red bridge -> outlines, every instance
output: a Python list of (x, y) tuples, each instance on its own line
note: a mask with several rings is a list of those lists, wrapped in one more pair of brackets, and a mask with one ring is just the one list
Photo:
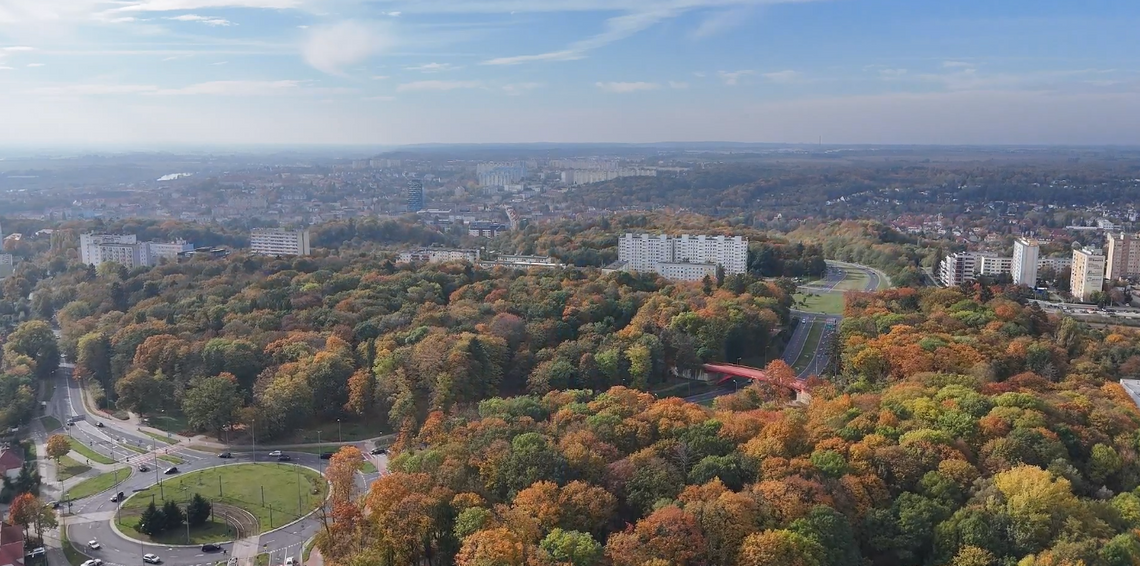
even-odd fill
[(715, 364), (703, 364), (702, 369), (711, 377), (710, 381), (715, 381), (718, 385), (737, 377), (773, 384), (791, 389), (797, 393), (797, 397), (807, 391), (806, 385), (798, 380), (787, 382), (778, 381), (770, 378), (764, 371), (757, 368), (727, 363), (717, 363)]

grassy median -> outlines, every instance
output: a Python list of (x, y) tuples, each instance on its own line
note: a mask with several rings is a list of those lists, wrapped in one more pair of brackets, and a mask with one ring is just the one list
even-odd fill
[(78, 499), (100, 493), (109, 489), (127, 479), (131, 474), (131, 469), (127, 467), (123, 467), (111, 472), (104, 473), (89, 479), (84, 480), (69, 490), (68, 494), (71, 499)]

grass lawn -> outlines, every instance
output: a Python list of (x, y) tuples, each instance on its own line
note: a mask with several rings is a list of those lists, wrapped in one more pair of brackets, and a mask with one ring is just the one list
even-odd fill
[(802, 350), (797, 360), (793, 363), (792, 368), (798, 373), (807, 367), (811, 362), (814, 357), (815, 352), (823, 333), (826, 323), (824, 320), (816, 320), (809, 331)]
[(176, 464), (184, 464), (185, 460), (176, 456), (170, 455), (159, 455), (158, 459), (169, 463)]
[(282, 438), (274, 443), (281, 444), (295, 444), (314, 443), (318, 442), (318, 429), (320, 433), (320, 440), (324, 442), (354, 442), (384, 435), (392, 432), (388, 427), (381, 423), (382, 419), (374, 419), (367, 422), (352, 422), (344, 420), (339, 424), (335, 421), (324, 423), (312, 429), (295, 431), (292, 435)]
[[(221, 466), (184, 474), (164, 477), (161, 490), (157, 484), (134, 494), (122, 505), (119, 527), (129, 536), (146, 540), (151, 538), (137, 534), (134, 528), (141, 514), (153, 497), (157, 504), (162, 504), (161, 494), (183, 506), (197, 493), (213, 502), (220, 502), (247, 510), (257, 518), (263, 533), (293, 521), (316, 508), (323, 502), (327, 491), (327, 483), (315, 471), (295, 465), (268, 463), (222, 465)], [(191, 529), (191, 540), (199, 542), (227, 540), (232, 538), (229, 528), (219, 521), (197, 530)], [(185, 544), (185, 531), (158, 536), (157, 543)], [(298, 497), (302, 506), (298, 514)]]
[(59, 459), (59, 464), (57, 468), (57, 480), (62, 481), (89, 471), (90, 467), (75, 460), (70, 457), (65, 455)]
[(72, 499), (78, 499), (100, 493), (109, 489), (128, 478), (131, 474), (131, 469), (128, 467), (122, 467), (115, 471), (104, 473), (98, 476), (84, 480), (69, 490), (69, 497)]
[(43, 386), (43, 390), (44, 392), (41, 398), (43, 400), (51, 400), (54, 394), (55, 386), (55, 381), (50, 379), (41, 382)]
[(147, 452), (147, 450), (138, 446), (133, 445), (124, 443), (119, 443), (119, 446), (128, 450), (138, 453), (142, 454)]
[(845, 301), (843, 294), (838, 292), (807, 295), (798, 293), (794, 295), (795, 304), (794, 308), (806, 312), (841, 315), (844, 309)]
[(868, 283), (868, 276), (864, 271), (847, 269), (844, 280), (840, 282), (836, 285), (836, 289), (841, 290), (854, 290), (861, 291), (865, 290)]
[(147, 416), (148, 420), (147, 426), (159, 429), (169, 433), (177, 434), (190, 429), (186, 418), (181, 414), (159, 413), (161, 414)]
[(69, 441), (72, 450), (93, 461), (103, 464), (114, 464), (115, 460), (97, 452), (88, 446), (82, 443), (73, 437), (69, 437)]
[(374, 464), (369, 460), (365, 459), (362, 463), (360, 469), (361, 472), (366, 474), (379, 472)]
[(175, 440), (172, 436), (164, 434), (157, 434), (144, 430), (140, 432), (142, 432), (146, 435), (160, 442), (167, 444), (175, 442)]
[(45, 430), (49, 433), (62, 428), (62, 423), (56, 418), (52, 416), (46, 416), (41, 419), (41, 422)]

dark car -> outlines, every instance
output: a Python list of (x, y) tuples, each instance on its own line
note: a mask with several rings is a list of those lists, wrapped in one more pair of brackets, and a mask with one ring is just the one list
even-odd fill
[(223, 452), (219, 454), (219, 458), (228, 459), (233, 457), (231, 452)]
[(171, 475), (179, 473), (179, 471), (177, 467), (171, 467), (163, 471), (164, 475)]
[(385, 448), (374, 448), (369, 452), (373, 455), (383, 455), (388, 453), (388, 450)]
[(145, 472), (149, 471), (149, 467), (147, 465), (143, 464), (138, 466), (138, 471), (141, 472)]
[(100, 428), (104, 428), (104, 426), (105, 426), (103, 422), (97, 422), (96, 425), (96, 427)]
[(204, 544), (200, 547), (202, 552), (217, 552), (222, 550), (222, 546), (215, 544)]
[(325, 460), (331, 459), (331, 457), (335, 454), (332, 452), (321, 452), (319, 456), (320, 459)]
[(278, 462), (279, 461), (283, 461), (281, 462), (287, 461), (291, 461), (291, 457), (289, 455), (283, 454), (277, 457)]
[(111, 502), (117, 502), (115, 503), (122, 501), (126, 499), (124, 492), (119, 492), (111, 498)]

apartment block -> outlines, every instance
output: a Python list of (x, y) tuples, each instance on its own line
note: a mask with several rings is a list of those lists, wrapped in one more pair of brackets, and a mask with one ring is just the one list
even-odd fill
[[(998, 258), (997, 253), (981, 252), (958, 252), (945, 257), (940, 268), (939, 278), (944, 285), (950, 287), (957, 286), (965, 282), (974, 281), (981, 268), (982, 259)], [(998, 262), (991, 265), (998, 266)]]
[(425, 248), (401, 253), (398, 261), (403, 263), (420, 262), (433, 263), (455, 261), (463, 261), (474, 263), (479, 261), (481, 253), (479, 249), (428, 248)]
[(1109, 280), (1113, 280), (1140, 277), (1140, 236), (1122, 233), (1109, 233), (1107, 239), (1106, 276)]
[(1014, 244), (1014, 250), (1011, 265), (1011, 273), (1014, 284), (1035, 287), (1037, 282), (1037, 273), (1039, 265), (1039, 259), (1040, 245), (1038, 241), (1019, 237)]
[(255, 229), (251, 231), (250, 246), (253, 253), (264, 255), (279, 256), (305, 256), (311, 254), (309, 230)]
[(747, 272), (748, 241), (740, 236), (730, 237), (723, 236), (685, 235), (674, 237), (663, 235), (636, 234), (627, 233), (618, 241), (619, 261), (624, 263), (623, 270), (637, 272), (656, 272), (669, 279), (698, 280), (709, 274), (715, 275), (717, 266), (722, 267), (726, 274), (742, 274)]
[(103, 263), (104, 261), (101, 251), (101, 246), (116, 246), (133, 245), (138, 243), (135, 235), (131, 234), (114, 235), (110, 234), (80, 234), (80, 255), (81, 261), (85, 264), (94, 266)]
[(1010, 273), (1013, 265), (1013, 258), (996, 256), (982, 256), (978, 258), (976, 265), (976, 275), (982, 275), (992, 277)]
[(1073, 251), (1073, 261), (1072, 272), (1070, 281), (1071, 293), (1078, 301), (1089, 302), (1092, 294), (1103, 290), (1104, 278), (1106, 266), (1106, 257), (1101, 250), (1090, 248), (1085, 248)]
[(6, 254), (0, 253), (0, 280), (6, 279), (14, 274), (15, 266), (14, 256), (10, 254)]

